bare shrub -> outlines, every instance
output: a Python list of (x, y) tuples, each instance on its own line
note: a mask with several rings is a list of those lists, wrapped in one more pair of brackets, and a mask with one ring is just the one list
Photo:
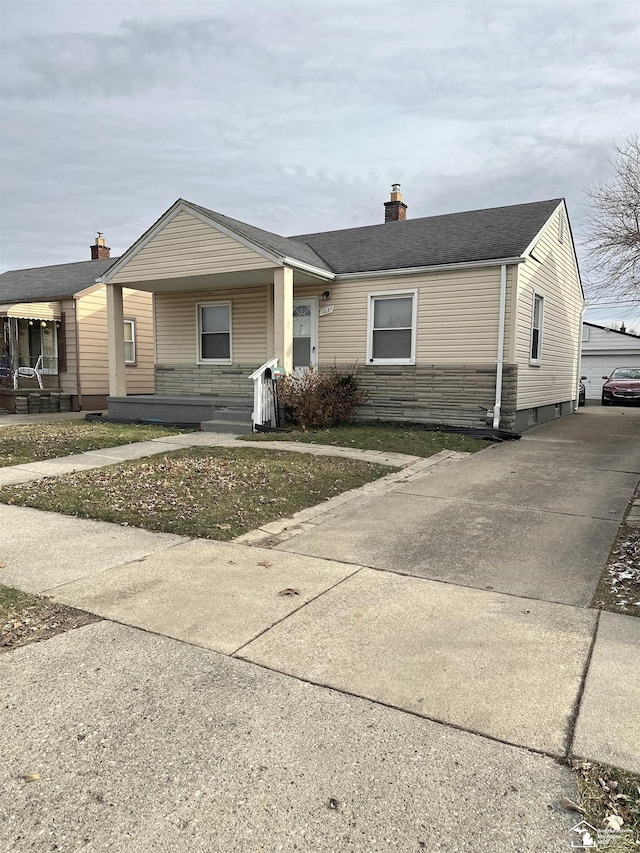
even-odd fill
[(352, 421), (358, 407), (368, 400), (368, 394), (360, 386), (357, 370), (342, 372), (335, 368), (319, 369), (307, 368), (300, 374), (286, 377), (279, 385), (278, 395), (285, 408), (285, 414), (287, 421), (304, 430), (321, 429)]

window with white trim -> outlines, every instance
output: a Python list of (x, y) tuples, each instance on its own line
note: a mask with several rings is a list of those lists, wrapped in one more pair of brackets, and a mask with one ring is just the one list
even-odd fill
[(544, 306), (544, 298), (539, 294), (534, 293), (532, 322), (531, 335), (530, 364), (540, 364), (541, 360), (542, 337)]
[(197, 305), (198, 361), (204, 363), (231, 363), (231, 303), (208, 303)]
[(136, 359), (135, 325), (135, 320), (131, 319), (124, 319), (124, 338), (125, 364), (136, 364)]
[(393, 292), (369, 294), (367, 356), (367, 362), (374, 364), (415, 364), (417, 291), (409, 292)]

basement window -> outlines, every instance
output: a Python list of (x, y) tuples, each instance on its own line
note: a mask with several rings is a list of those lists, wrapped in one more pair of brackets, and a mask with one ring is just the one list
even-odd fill
[(544, 305), (544, 298), (540, 294), (534, 293), (533, 304), (533, 311), (531, 333), (530, 356), (530, 365), (541, 365), (542, 339)]
[(225, 303), (197, 304), (198, 363), (231, 363), (231, 303)]
[(367, 364), (415, 364), (417, 290), (407, 292), (369, 293), (367, 354)]

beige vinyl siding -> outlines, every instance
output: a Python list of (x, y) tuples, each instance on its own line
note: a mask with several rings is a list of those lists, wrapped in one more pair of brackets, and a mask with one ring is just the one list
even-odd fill
[(196, 305), (200, 303), (231, 302), (232, 323), (232, 363), (261, 365), (271, 356), (267, 352), (267, 286), (254, 287), (241, 287), (181, 293), (160, 293), (155, 296), (156, 338), (156, 355), (158, 364), (195, 364), (197, 359)]
[[(348, 280), (295, 288), (295, 297), (320, 296), (324, 290), (331, 290), (330, 299), (318, 302), (320, 307), (334, 306), (334, 312), (318, 319), (318, 355), (320, 364), (340, 362), (366, 364), (368, 298), (371, 293), (417, 291), (418, 313), (416, 355), (416, 364), (454, 364), (495, 363), (497, 356), (500, 274), (499, 266), (411, 276)], [(508, 267), (505, 341), (505, 351), (508, 343), (514, 278), (513, 267)]]
[[(100, 287), (77, 299), (80, 383), (82, 395), (99, 395), (108, 393), (109, 378), (108, 372), (106, 287)], [(128, 394), (153, 392), (154, 348), (153, 343), (152, 294), (124, 288), (123, 293), (124, 318), (135, 320), (136, 347), (136, 365), (126, 365), (126, 386)]]
[[(66, 358), (66, 370), (58, 373), (59, 387), (62, 392), (74, 395), (78, 394), (77, 379), (77, 341), (76, 308), (74, 299), (66, 299), (61, 302), (61, 312), (64, 322), (63, 326), (65, 338)], [(60, 354), (60, 341), (58, 341), (58, 351)]]
[[(539, 262), (530, 257), (518, 267), (517, 290), (518, 294), (517, 329), (515, 345), (515, 358), (518, 365), (518, 384), (517, 409), (531, 408), (575, 399), (577, 364), (581, 335), (581, 313), (583, 301), (570, 233), (565, 221), (563, 243), (558, 242), (559, 210), (549, 221), (532, 253)], [(534, 293), (544, 297), (544, 305), (540, 367), (529, 364)]]
[(116, 274), (111, 283), (117, 284), (229, 272), (274, 267), (272, 262), (195, 217), (183, 211), (172, 220)]

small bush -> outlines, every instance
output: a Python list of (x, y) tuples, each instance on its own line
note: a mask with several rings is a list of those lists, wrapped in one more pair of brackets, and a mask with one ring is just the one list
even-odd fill
[(359, 380), (356, 371), (344, 373), (334, 368), (316, 370), (309, 368), (299, 375), (286, 377), (279, 386), (278, 391), (279, 401), (284, 404), (286, 420), (304, 430), (321, 429), (352, 421), (357, 408), (369, 399), (367, 392), (360, 388)]

